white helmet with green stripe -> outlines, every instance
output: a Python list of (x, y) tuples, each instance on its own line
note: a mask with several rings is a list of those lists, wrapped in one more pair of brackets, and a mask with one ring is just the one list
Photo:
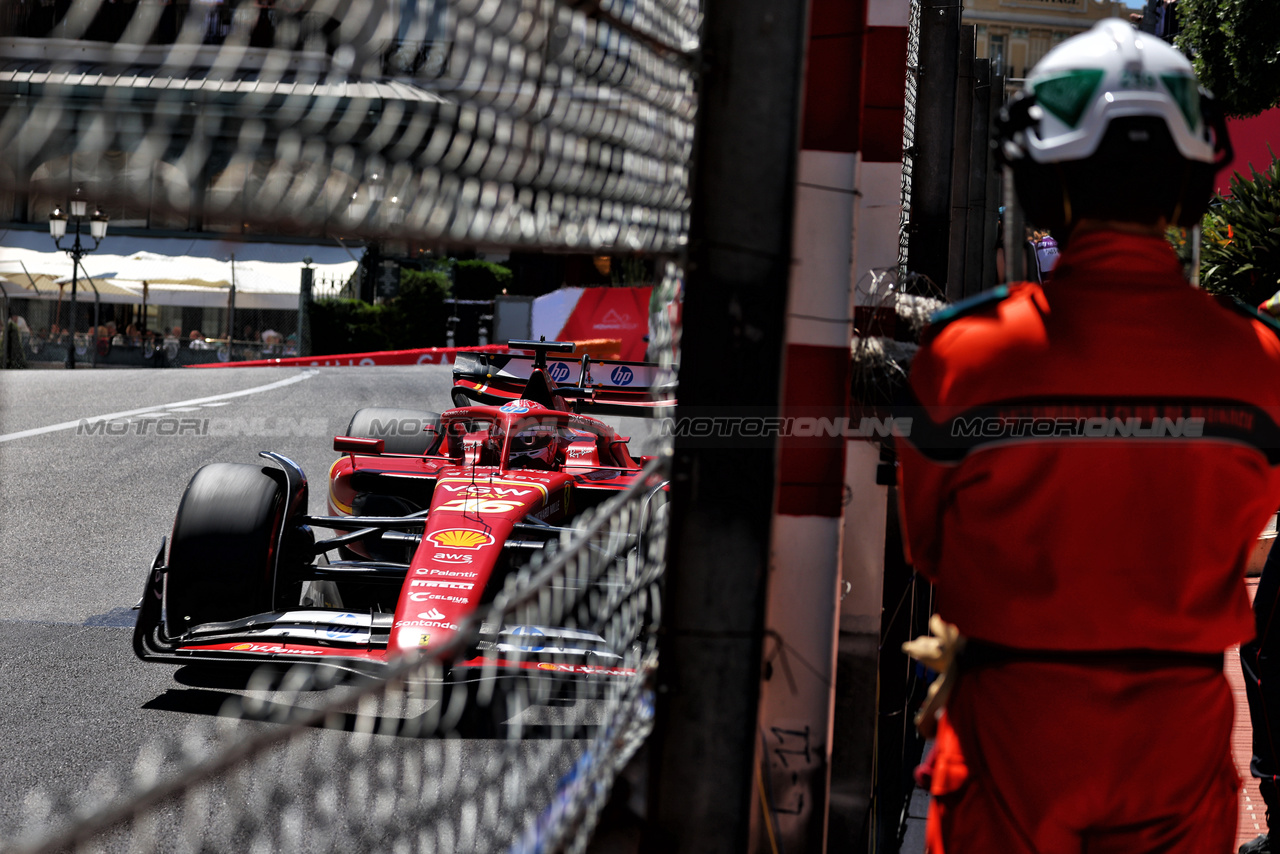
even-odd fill
[(1215, 152), (1201, 111), (1199, 90), (1192, 66), (1181, 53), (1157, 37), (1141, 32), (1119, 18), (1103, 19), (1088, 32), (1064, 42), (1038, 62), (1026, 79), (1026, 90), (1043, 110), (1038, 126), (1028, 129), (1026, 141), (1027, 154), (1040, 163), (1082, 159), (1093, 155), (1112, 119), (1125, 116), (1157, 116), (1163, 118), (1181, 155), (1190, 160), (1213, 162)]
[(1017, 186), (1029, 218), (1042, 227), (1070, 227), (1078, 218), (1093, 217), (1153, 222), (1160, 218), (1186, 225), (1196, 223), (1208, 202), (1216, 167), (1230, 158), (1225, 125), (1214, 109), (1211, 94), (1199, 88), (1190, 62), (1175, 48), (1115, 17), (1053, 48), (1028, 74), (1025, 89), (1003, 109), (998, 130), (1001, 154), (1014, 169)]

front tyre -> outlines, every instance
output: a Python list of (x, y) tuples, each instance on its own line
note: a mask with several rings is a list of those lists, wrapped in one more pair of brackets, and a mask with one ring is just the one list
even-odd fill
[(185, 491), (174, 521), (164, 592), (166, 634), (174, 638), (203, 623), (223, 622), (273, 610), (274, 560), (285, 502), (281, 475), (274, 470), (248, 464), (216, 463), (199, 468)]

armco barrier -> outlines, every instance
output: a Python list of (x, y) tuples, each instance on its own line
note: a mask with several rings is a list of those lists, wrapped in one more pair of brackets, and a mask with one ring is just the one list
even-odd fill
[(301, 366), (373, 366), (439, 364), (452, 364), (457, 354), (463, 352), (507, 352), (507, 345), (494, 345), (454, 348), (428, 348), (303, 357), (293, 357), (234, 362), (219, 362), (190, 366), (202, 368), (236, 367)]

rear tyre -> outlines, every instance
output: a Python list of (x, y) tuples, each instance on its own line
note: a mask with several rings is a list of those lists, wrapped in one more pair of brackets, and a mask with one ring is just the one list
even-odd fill
[[(350, 437), (384, 439), (384, 451), (389, 453), (423, 455), (434, 452), (441, 440), (440, 430), (441, 416), (435, 412), (381, 407), (369, 407), (358, 410), (353, 416), (345, 434)], [(433, 428), (429, 433), (427, 427)]]
[(200, 468), (190, 481), (176, 515), (170, 547), (164, 594), (167, 635), (175, 638), (199, 624), (228, 621), (272, 610), (273, 563), (284, 505), (283, 488), (274, 470), (246, 464), (215, 463)]

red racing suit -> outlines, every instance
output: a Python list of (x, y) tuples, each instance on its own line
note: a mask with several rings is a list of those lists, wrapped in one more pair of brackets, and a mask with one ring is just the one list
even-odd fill
[(1237, 781), (1228, 750), (1233, 706), (1219, 663), (1224, 648), (1253, 636), (1253, 620), (1242, 576), (1249, 549), (1280, 501), (1280, 342), (1277, 328), (1246, 307), (1231, 305), (1189, 286), (1164, 239), (1095, 230), (1074, 236), (1047, 285), (1014, 284), (950, 308), (932, 324), (912, 367), (913, 419), (898, 442), (901, 512), (909, 559), (936, 586), (937, 612), (988, 653), (963, 669), (940, 728), (928, 833), (933, 854), (979, 851), (1076, 852), (1082, 851), (1227, 851), (1234, 838)]

